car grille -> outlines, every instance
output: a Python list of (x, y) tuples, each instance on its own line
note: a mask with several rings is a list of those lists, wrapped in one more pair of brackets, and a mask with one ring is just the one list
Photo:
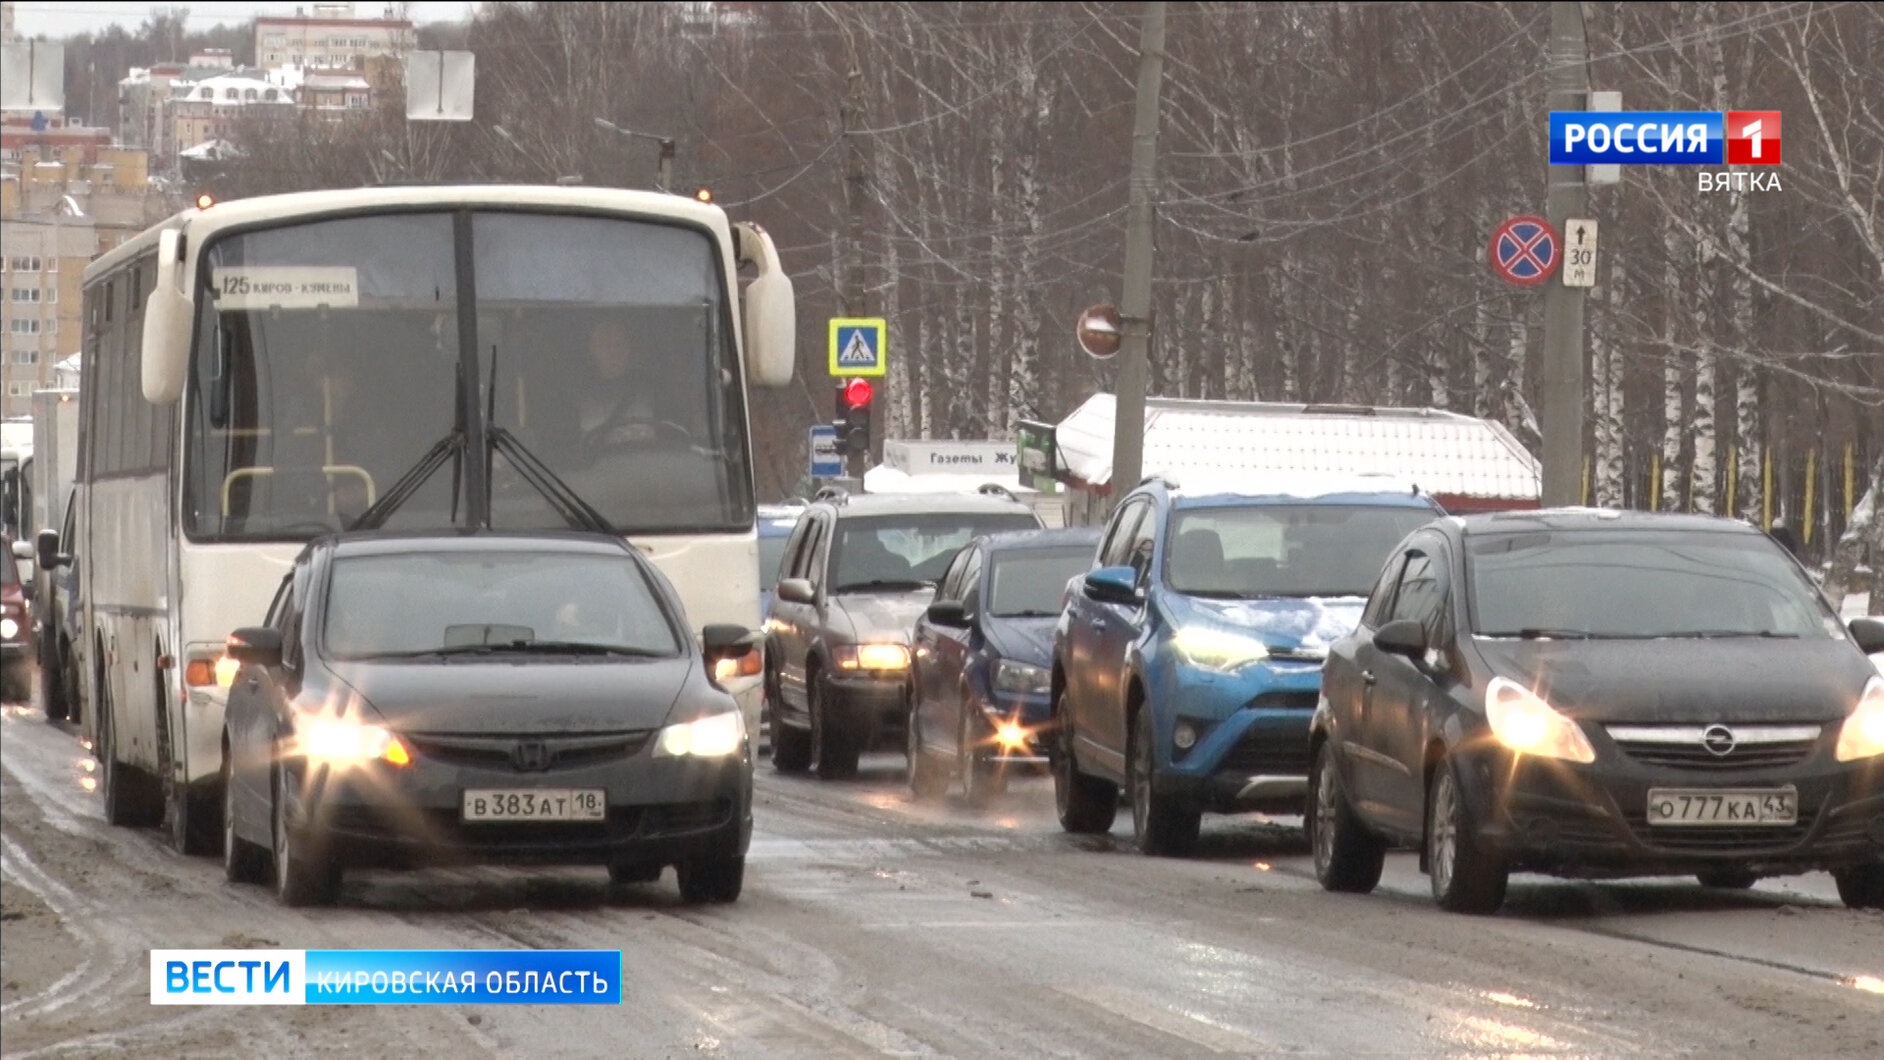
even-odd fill
[(1249, 703), (1247, 709), (1272, 710), (1296, 710), (1313, 712), (1317, 706), (1319, 694), (1315, 691), (1279, 691), (1260, 694)]
[(1747, 827), (1650, 827), (1643, 815), (1629, 814), (1629, 825), (1639, 839), (1647, 846), (1661, 850), (1691, 852), (1779, 852), (1795, 846), (1805, 839), (1811, 828), (1811, 817), (1802, 807), (1799, 822), (1789, 826)]
[(1310, 768), (1307, 740), (1292, 735), (1287, 740), (1279, 740), (1274, 733), (1253, 732), (1247, 735), (1226, 754), (1218, 766), (1217, 771), (1256, 776), (1260, 775), (1305, 776)]
[[(1797, 764), (1810, 756), (1817, 744), (1820, 731), (1818, 726), (1761, 727), (1741, 726), (1732, 729), (1738, 740), (1726, 754), (1718, 754), (1708, 748), (1699, 729), (1692, 727), (1657, 729), (1637, 727), (1612, 727), (1610, 733), (1618, 748), (1628, 757), (1643, 764), (1693, 770), (1720, 771), (1783, 767)], [(1802, 738), (1774, 739), (1795, 734)], [(1802, 736), (1809, 729), (1811, 736)]]
[(653, 735), (652, 729), (620, 732), (515, 736), (502, 737), (462, 734), (402, 734), (401, 738), (420, 756), (443, 763), (490, 770), (508, 770), (520, 773), (568, 770), (625, 759), (638, 753)]

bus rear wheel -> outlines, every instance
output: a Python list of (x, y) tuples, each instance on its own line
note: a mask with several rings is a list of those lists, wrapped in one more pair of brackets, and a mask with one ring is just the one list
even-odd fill
[(153, 826), (161, 822), (164, 805), (155, 777), (119, 760), (116, 744), (115, 720), (109, 695), (101, 683), (97, 729), (97, 754), (102, 775), (100, 782), (106, 820), (112, 825), (124, 827)]

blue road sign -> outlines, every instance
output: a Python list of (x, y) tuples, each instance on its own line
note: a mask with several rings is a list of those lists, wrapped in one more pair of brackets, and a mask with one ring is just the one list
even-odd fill
[(831, 318), (830, 324), (829, 359), (828, 374), (835, 378), (863, 376), (881, 377), (887, 374), (886, 320), (882, 318)]
[(1559, 265), (1560, 245), (1554, 230), (1546, 219), (1531, 216), (1518, 216), (1503, 222), (1494, 233), (1490, 242), (1489, 257), (1494, 271), (1506, 281), (1519, 286), (1534, 286), (1547, 280)]
[(815, 478), (835, 477), (843, 474), (843, 456), (838, 447), (835, 427), (828, 425), (817, 425), (809, 428), (809, 475)]

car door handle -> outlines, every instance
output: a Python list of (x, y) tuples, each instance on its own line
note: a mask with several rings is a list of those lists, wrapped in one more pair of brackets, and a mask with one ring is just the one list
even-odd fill
[(1371, 670), (1361, 671), (1361, 678), (1364, 685), (1371, 687), (1377, 684), (1377, 677)]
[(1104, 617), (1093, 617), (1088, 620), (1088, 624), (1090, 628), (1102, 630), (1106, 628), (1108, 623)]

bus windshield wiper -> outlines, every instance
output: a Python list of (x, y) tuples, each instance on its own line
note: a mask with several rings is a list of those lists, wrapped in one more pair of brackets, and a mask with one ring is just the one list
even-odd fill
[(486, 428), (490, 447), (508, 458), (524, 480), (549, 501), (573, 529), (593, 531), (619, 537), (623, 534), (527, 448), (507, 428), (491, 425)]
[(433, 474), (450, 459), (463, 456), (465, 437), (462, 431), (456, 429), (440, 439), (389, 489), (351, 523), (348, 529), (378, 530), (382, 528), (389, 517), (427, 482)]

